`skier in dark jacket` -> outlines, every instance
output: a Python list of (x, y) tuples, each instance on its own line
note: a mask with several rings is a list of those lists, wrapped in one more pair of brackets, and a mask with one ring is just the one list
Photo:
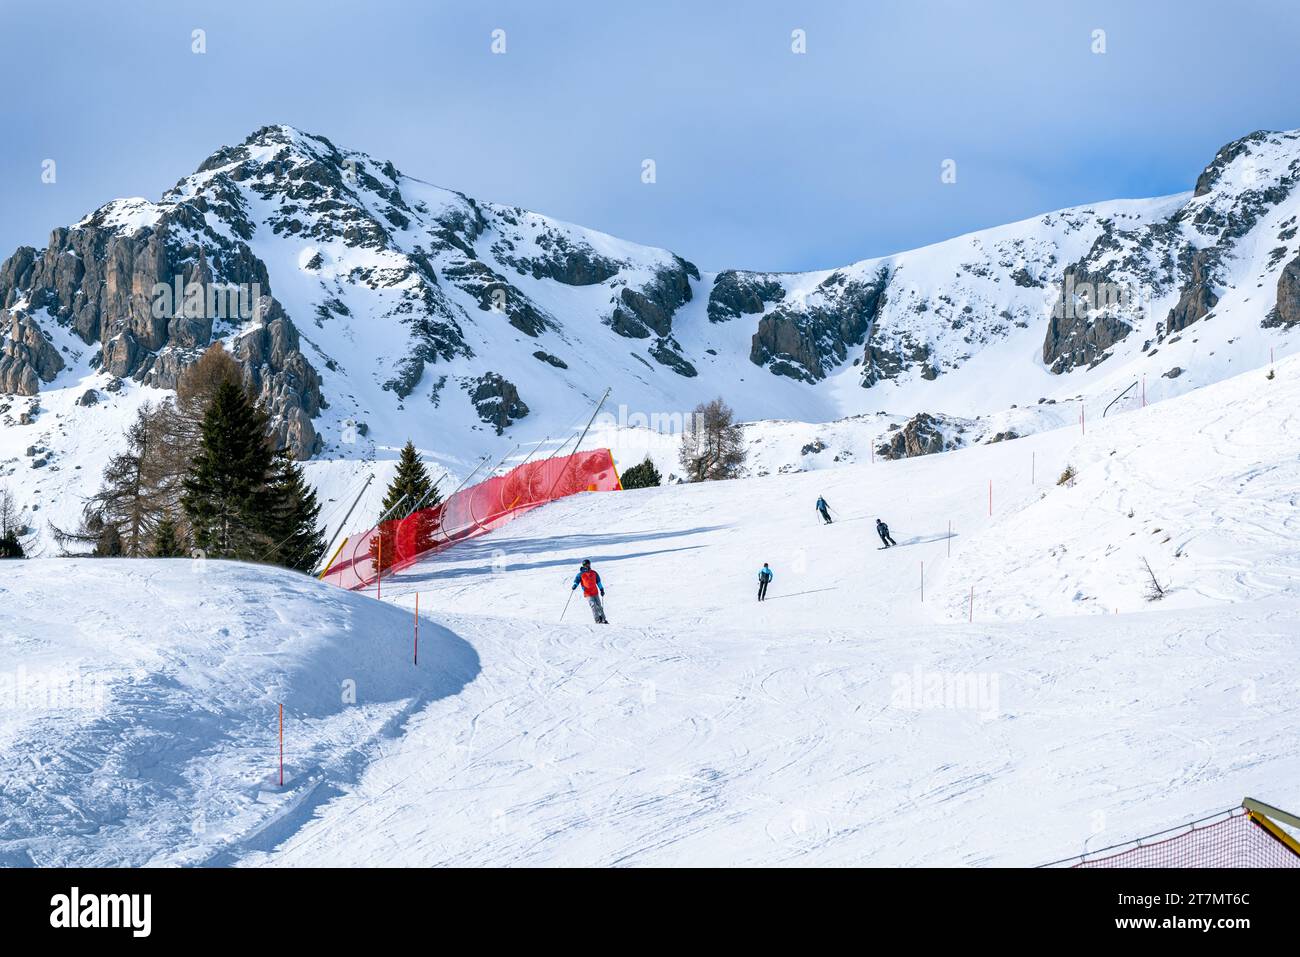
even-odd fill
[(581, 585), (584, 594), (591, 608), (596, 623), (608, 623), (601, 599), (606, 595), (599, 575), (591, 566), (590, 560), (583, 560), (579, 570), (573, 581), (573, 585), (571, 591), (576, 589)]
[(876, 528), (884, 546), (889, 547), (897, 544), (891, 536), (887, 525), (882, 520), (878, 518), (876, 524)]
[(829, 512), (829, 508), (824, 498), (819, 496), (816, 504), (816, 508), (826, 524), (832, 523), (832, 519)]
[(768, 564), (764, 563), (758, 574), (758, 601), (764, 601), (769, 583), (773, 580), (774, 575)]

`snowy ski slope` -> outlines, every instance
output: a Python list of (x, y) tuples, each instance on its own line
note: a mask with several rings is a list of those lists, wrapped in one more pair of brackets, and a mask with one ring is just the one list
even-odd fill
[[(477, 648), (484, 673), (458, 696), (432, 704), (352, 791), (282, 847), (249, 863), (556, 864), (1033, 864), (1150, 832), (1262, 793), (1293, 804), (1300, 791), (1294, 650), (1300, 631), (1300, 559), (1294, 546), (1300, 473), (1297, 362), (1287, 361), (1270, 382), (1262, 369), (1170, 402), (1091, 425), (941, 456), (764, 479), (583, 497), (535, 513), (496, 535), (455, 548), (387, 582), (384, 599), (421, 607)], [(596, 627), (578, 600), (558, 622), (577, 561), (588, 556), (604, 576), (611, 627)], [(1145, 601), (1140, 559), (1147, 558), (1169, 595), (1158, 605)], [(768, 603), (754, 602), (754, 574), (763, 560), (777, 569)], [(881, 513), (901, 546), (880, 552), (871, 521)], [(822, 528), (811, 504), (824, 493), (840, 520)], [(1073, 487), (1054, 484), (1067, 462), (1079, 472)]]
[[(1300, 474), (1300, 359), (1284, 360), (1271, 381), (1262, 368), (1151, 407), (1028, 438), (923, 458), (713, 484), (574, 497), (385, 580), (383, 604), (288, 574), (239, 564), (174, 562), (22, 562), (0, 586), (0, 674), (23, 667), (92, 675), (107, 689), (100, 704), (32, 703), (3, 711), (0, 861), (18, 863), (673, 865), (1031, 865), (1132, 838), (1236, 804), (1246, 794), (1292, 808), (1300, 795), (1295, 647), (1300, 635), (1300, 560), (1295, 545)], [(606, 582), (611, 626), (595, 626), (578, 598), (559, 621), (577, 562), (590, 557)], [(276, 706), (285, 700), (288, 788), (278, 787)], [(754, 602), (755, 573), (764, 560), (777, 572), (767, 603)], [(1145, 601), (1144, 558), (1169, 594), (1160, 604)], [(872, 519), (887, 519), (900, 547), (879, 551)], [(824, 493), (839, 520), (822, 527), (812, 507)], [(416, 593), (421, 609), (420, 664), (411, 664)], [(1072, 487), (1055, 484), (1067, 463), (1079, 473)]]

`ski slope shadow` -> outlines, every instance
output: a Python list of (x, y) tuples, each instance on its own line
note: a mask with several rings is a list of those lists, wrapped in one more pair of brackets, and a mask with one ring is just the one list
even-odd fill
[[(929, 536), (915, 536), (890, 547), (893, 548), (898, 548), (944, 541), (958, 537), (956, 531), (950, 534), (946, 532)], [(882, 547), (877, 550), (886, 550)]]
[[(359, 715), (354, 715), (354, 724), (360, 726), (356, 741), (352, 746), (322, 756), (321, 760), (286, 768), (287, 799), (270, 815), (201, 862), (199, 866), (232, 866), (246, 853), (273, 850), (291, 838), (329, 801), (346, 793), (346, 788), (359, 780), (374, 752), (382, 747), (382, 742), (402, 737), (410, 719), (435, 701), (456, 695), (481, 672), (481, 664), (477, 653), (469, 643), (444, 626), (428, 621), (420, 628), (421, 660), (434, 663), (419, 666), (433, 671), (433, 678), (425, 684), (377, 729), (368, 729)], [(406, 661), (412, 670), (417, 666)]]
[[(384, 590), (385, 597), (395, 597), (411, 593), (415, 589), (402, 587), (408, 585), (418, 585), (434, 581), (444, 582), (452, 579), (476, 577), (503, 571), (518, 571), (559, 567), (576, 569), (579, 561), (577, 557), (567, 557), (533, 562), (503, 562), (472, 566), (432, 567), (417, 565), (385, 581), (391, 582)], [(595, 565), (607, 564), (657, 555), (697, 550), (706, 547), (700, 544), (675, 548), (609, 554), (582, 552), (582, 558), (590, 559)]]
[[(704, 545), (693, 545), (619, 553), (592, 550), (627, 544), (658, 541), (709, 533), (731, 526), (699, 526), (683, 530), (601, 535), (581, 534), (528, 538), (513, 536), (489, 536), (456, 544), (437, 552), (386, 578), (391, 583), (392, 595), (403, 594), (402, 587), (431, 581), (477, 576), (503, 570), (520, 570), (575, 566), (582, 559), (609, 563), (675, 552), (699, 549)], [(557, 552), (566, 553), (563, 557), (533, 561), (519, 561), (516, 557)], [(484, 564), (463, 564), (478, 561)]]
[[(290, 624), (265, 626), (257, 639), (238, 629), (240, 615), (277, 620), (263, 600), (275, 589), (265, 585), (245, 606), (232, 605), (229, 620), (234, 636), (195, 631), (152, 664), (107, 671), (105, 701), (96, 713), (51, 713), (48, 721), (28, 723), (15, 747), (0, 753), (0, 808), (0, 861), (67, 866), (123, 866), (234, 863), (244, 849), (273, 846), (300, 827), (321, 803), (357, 779), (380, 743), (401, 733), (410, 717), (433, 702), (457, 694), (481, 672), (478, 653), (468, 641), (431, 621), (421, 628), (419, 668), (411, 662), (412, 615), (347, 593), (310, 589), (316, 602), (350, 624), (307, 638)], [(276, 751), (278, 703), (285, 705), (285, 787), (279, 787)], [(340, 692), (350, 682), (355, 683), (355, 705)], [(191, 623), (178, 619), (172, 627), (184, 634)]]
[(764, 603), (778, 600), (837, 590), (835, 586), (825, 588), (813, 589), (793, 593), (783, 594), (776, 594), (769, 596), (764, 599)]

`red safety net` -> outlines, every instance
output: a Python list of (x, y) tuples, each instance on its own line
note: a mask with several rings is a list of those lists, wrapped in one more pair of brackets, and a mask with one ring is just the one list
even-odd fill
[(321, 579), (344, 588), (355, 589), (374, 583), (382, 572), (385, 576), (432, 552), (457, 541), (485, 533), (537, 507), (582, 491), (612, 491), (622, 489), (610, 450), (601, 449), (521, 464), (508, 472), (454, 493), (444, 502), (349, 536)]
[(1089, 857), (1060, 863), (1065, 866), (1080, 868), (1300, 868), (1300, 857), (1281, 840), (1259, 823), (1245, 809), (1237, 808), (1226, 817), (1208, 821), (1162, 835), (1157, 835)]

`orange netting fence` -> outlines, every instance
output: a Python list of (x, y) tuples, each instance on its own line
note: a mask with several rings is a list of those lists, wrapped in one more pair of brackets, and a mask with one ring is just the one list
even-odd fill
[(1206, 819), (1122, 845), (1054, 863), (1048, 867), (1091, 868), (1300, 868), (1300, 855), (1295, 848), (1295, 842), (1272, 821), (1244, 807), (1239, 807)]
[(433, 551), (458, 541), (485, 533), (537, 507), (582, 491), (612, 491), (622, 489), (610, 450), (600, 449), (522, 464), (504, 474), (456, 492), (444, 502), (380, 524), (348, 538), (320, 579), (350, 590), (363, 587)]

